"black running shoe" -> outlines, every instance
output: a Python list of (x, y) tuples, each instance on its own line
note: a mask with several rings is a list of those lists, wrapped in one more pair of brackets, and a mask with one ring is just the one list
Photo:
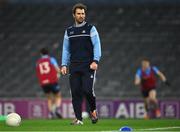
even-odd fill
[(90, 112), (91, 118), (92, 123), (95, 124), (98, 122), (98, 118), (96, 110), (92, 111), (94, 112)]

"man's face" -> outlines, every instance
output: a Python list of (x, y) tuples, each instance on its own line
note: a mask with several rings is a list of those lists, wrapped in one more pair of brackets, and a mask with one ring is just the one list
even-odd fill
[(73, 16), (75, 20), (75, 21), (77, 24), (81, 24), (85, 19), (85, 10), (83, 9), (77, 8), (75, 12), (75, 14), (73, 14)]
[(141, 66), (142, 64), (142, 69), (145, 70), (149, 68), (150, 66), (150, 62), (146, 60), (143, 60)]

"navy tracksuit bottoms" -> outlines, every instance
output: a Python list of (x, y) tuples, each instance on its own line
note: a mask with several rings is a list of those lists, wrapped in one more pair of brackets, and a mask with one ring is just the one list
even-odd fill
[(90, 69), (89, 66), (91, 64), (87, 63), (82, 64), (76, 63), (70, 65), (70, 83), (72, 98), (72, 102), (76, 118), (79, 120), (82, 120), (82, 104), (84, 96), (86, 98), (88, 103), (90, 107), (90, 111), (92, 111), (93, 112), (96, 108), (96, 98), (94, 92), (94, 86), (96, 75), (96, 71)]

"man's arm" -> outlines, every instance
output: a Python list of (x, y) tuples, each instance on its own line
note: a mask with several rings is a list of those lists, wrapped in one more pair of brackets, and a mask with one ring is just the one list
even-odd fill
[(166, 85), (169, 86), (171, 85), (164, 74), (159, 70), (158, 69), (158, 68), (154, 66), (153, 69), (155, 72)]
[(140, 85), (141, 81), (141, 78), (140, 80), (139, 76), (136, 75), (135, 77), (134, 84), (136, 85)]
[(60, 69), (58, 64), (55, 58), (51, 57), (51, 63), (55, 68), (58, 74), (59, 72), (60, 74)]
[(67, 67), (70, 61), (70, 57), (69, 44), (69, 39), (67, 33), (67, 31), (65, 31), (63, 43), (62, 58), (62, 65), (61, 63), (62, 69), (61, 67), (61, 72), (63, 75), (67, 74)]
[(62, 56), (62, 62), (61, 66), (67, 66), (69, 63), (70, 58), (69, 45), (69, 39), (67, 35), (67, 31), (65, 31), (63, 43)]
[(101, 55), (101, 45), (99, 35), (95, 27), (93, 26), (90, 32), (90, 35), (93, 46), (93, 61), (90, 65), (90, 69), (95, 70), (97, 70), (99, 61), (100, 61)]
[(167, 79), (163, 73), (159, 71), (158, 73), (157, 73), (160, 78), (167, 86), (171, 86), (171, 84)]
[(160, 71), (158, 71), (157, 74), (164, 83), (166, 80), (166, 78), (164, 74)]
[(93, 52), (94, 50), (93, 54), (94, 52), (94, 59), (93, 57), (94, 62), (98, 63), (101, 57), (101, 45), (99, 35), (95, 27), (96, 26), (93, 26), (90, 32), (90, 35), (93, 46)]
[(138, 69), (135, 76), (134, 84), (136, 85), (140, 85), (141, 81), (141, 71), (142, 70)]
[(166, 78), (164, 74), (155, 66), (152, 67), (154, 71), (160, 78), (164, 83), (166, 80)]

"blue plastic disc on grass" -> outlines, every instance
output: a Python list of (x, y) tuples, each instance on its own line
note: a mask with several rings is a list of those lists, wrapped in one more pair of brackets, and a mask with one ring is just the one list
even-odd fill
[(132, 128), (127, 126), (124, 126), (120, 128), (119, 131), (122, 132), (128, 132), (132, 131)]

